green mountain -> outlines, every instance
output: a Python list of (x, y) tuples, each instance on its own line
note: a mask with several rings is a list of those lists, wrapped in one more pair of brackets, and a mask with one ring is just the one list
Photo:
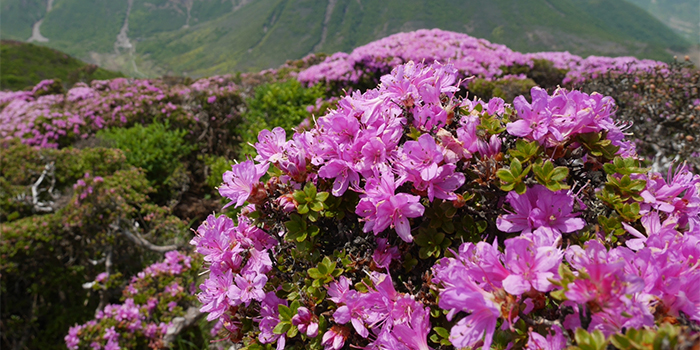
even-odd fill
[(50, 48), (22, 42), (3, 40), (0, 44), (0, 90), (18, 90), (33, 86), (45, 79), (60, 79), (68, 87), (79, 81), (87, 82), (94, 80), (112, 79), (123, 75), (119, 73), (106, 70), (95, 65), (86, 63), (59, 51)]
[(627, 0), (652, 14), (655, 17), (667, 25), (679, 34), (688, 39), (691, 43), (700, 44), (700, 1), (694, 0)]
[(672, 58), (670, 51), (683, 51), (689, 46), (686, 41), (644, 10), (623, 0), (438, 0), (432, 1), (398, 0), (372, 1), (360, 0), (39, 0), (4, 0), (0, 9), (0, 37), (19, 40), (29, 38), (101, 66), (136, 76), (149, 76), (167, 74), (198, 76), (243, 70), (249, 71), (275, 67), (289, 59), (297, 59), (314, 52), (348, 52), (356, 47), (395, 33), (423, 28), (437, 28), (465, 33), (499, 43), (520, 51), (568, 51), (584, 56), (592, 54), (615, 56), (626, 55), (665, 60)]

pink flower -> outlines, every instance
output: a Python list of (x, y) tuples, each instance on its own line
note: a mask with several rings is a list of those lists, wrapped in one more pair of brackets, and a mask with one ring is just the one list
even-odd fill
[(560, 327), (555, 325), (551, 327), (554, 330), (554, 334), (547, 333), (546, 338), (538, 333), (533, 332), (531, 331), (529, 332), (530, 336), (528, 342), (525, 347), (525, 349), (532, 350), (557, 350), (562, 349), (566, 347), (566, 339), (563, 335), (563, 331)]
[(388, 268), (392, 261), (400, 258), (400, 254), (398, 248), (391, 246), (387, 244), (387, 239), (377, 238), (377, 247), (373, 254), (373, 259), (378, 267), (383, 268)]
[(325, 350), (338, 350), (342, 348), (344, 344), (345, 340), (349, 334), (349, 331), (345, 327), (337, 326), (332, 326), (323, 336), (322, 340), (322, 344)]
[(427, 350), (431, 349), (427, 343), (428, 334), (431, 330), (430, 323), (430, 314), (428, 309), (418, 308), (411, 314), (410, 321), (405, 323), (395, 325), (392, 330), (396, 338), (412, 350)]
[(318, 323), (313, 321), (310, 311), (305, 307), (300, 307), (297, 311), (296, 315), (292, 317), (292, 324), (298, 327), (299, 332), (303, 333), (312, 338), (318, 336)]
[(237, 275), (235, 278), (235, 284), (231, 285), (227, 293), (228, 298), (236, 305), (244, 302), (247, 306), (252, 300), (262, 301), (265, 297), (263, 289), (267, 281), (267, 276), (251, 272), (244, 275)]
[(231, 199), (233, 201), (224, 206), (224, 208), (234, 204), (237, 207), (243, 205), (250, 195), (254, 188), (259, 182), (260, 179), (267, 171), (269, 164), (255, 165), (253, 161), (249, 160), (238, 164), (232, 165), (232, 170), (224, 172), (223, 179), (224, 183), (219, 188), (219, 193), (224, 197)]
[(530, 239), (523, 237), (515, 237), (505, 241), (506, 246), (504, 263), (510, 273), (503, 281), (503, 287), (509, 293), (515, 295), (520, 295), (527, 292), (532, 288), (541, 292), (548, 292), (553, 287), (549, 279), (554, 278), (554, 274), (561, 262), (563, 254), (559, 249), (549, 246), (537, 247)]
[[(537, 185), (527, 190), (525, 194), (520, 195), (512, 191), (508, 193), (506, 199), (513, 208), (515, 213), (498, 216), (496, 223), (499, 230), (506, 232), (518, 232), (522, 231), (524, 235), (530, 238), (538, 244), (556, 244), (556, 237), (561, 233), (569, 233), (583, 228), (586, 224), (581, 218), (575, 218), (576, 214), (572, 214), (574, 201), (574, 197), (570, 195), (564, 190), (553, 192), (541, 185)], [(550, 235), (549, 239), (542, 239), (545, 234)]]

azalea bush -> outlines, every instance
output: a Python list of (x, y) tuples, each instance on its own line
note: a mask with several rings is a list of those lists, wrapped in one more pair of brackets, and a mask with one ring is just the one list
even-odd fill
[(405, 63), (382, 78), (378, 88), (345, 96), (308, 131), (294, 133), (288, 141), (284, 129), (263, 130), (258, 136), (256, 159), (237, 163), (224, 174), (219, 193), (230, 200), (228, 206), (242, 208), (237, 216), (211, 215), (198, 229), (191, 243), (203, 258), (209, 272), (197, 295), (208, 320), (221, 322), (219, 337), (252, 349), (341, 349), (518, 348), (557, 349), (569, 346), (582, 349), (682, 347), (698, 341), (700, 271), (697, 267), (700, 254), (700, 178), (681, 163), (666, 175), (650, 172), (636, 155), (635, 144), (615, 118), (615, 100), (600, 94), (558, 89), (552, 93), (536, 87), (531, 90), (531, 101), (521, 96), (510, 105), (499, 98), (470, 100), (458, 97), (458, 71), (453, 65)]
[[(185, 327), (184, 323), (192, 323), (196, 318), (197, 311), (193, 306), (195, 299), (190, 291), (194, 286), (200, 262), (193, 261), (191, 257), (176, 251), (167, 252), (163, 261), (152, 264), (131, 278), (130, 282), (123, 291), (122, 304), (111, 304), (98, 311), (95, 318), (84, 324), (72, 326), (64, 340), (69, 350), (86, 349), (94, 349), (147, 348), (158, 349), (172, 346), (180, 328)], [(89, 285), (95, 290), (107, 288), (110, 283), (107, 273), (102, 273)], [(200, 347), (204, 345), (200, 335)]]
[[(107, 305), (118, 301), (131, 276), (143, 270), (144, 266), (162, 258), (162, 254), (185, 244), (189, 239), (187, 223), (174, 215), (170, 208), (157, 205), (149, 201), (148, 193), (154, 192), (143, 171), (128, 165), (123, 152), (117, 149), (97, 148), (37, 149), (14, 140), (0, 147), (0, 200), (2, 204), (0, 254), (2, 304), (1, 308), (3, 347), (52, 349), (64, 347), (61, 343), (69, 326), (87, 321)], [(85, 288), (85, 284), (95, 280), (101, 275), (107, 282), (100, 289)]]
[[(250, 348), (387, 348), (391, 349), (512, 348), (684, 348), (698, 340), (697, 207), (696, 121), (698, 114), (697, 69), (633, 58), (581, 57), (564, 52), (522, 53), (468, 35), (437, 30), (396, 34), (346, 53), (312, 55), (263, 72), (201, 78), (120, 79), (77, 84), (67, 91), (59, 81), (46, 80), (26, 91), (0, 93), (0, 267), (2, 271), (0, 337), (6, 348), (189, 348), (242, 346)], [(182, 273), (159, 268), (180, 265)]]
[(664, 63), (651, 60), (642, 60), (632, 57), (612, 57), (590, 56), (585, 58), (566, 52), (554, 52), (522, 53), (514, 51), (505, 46), (464, 34), (436, 29), (423, 29), (411, 32), (398, 33), (356, 48), (350, 53), (339, 52), (326, 57), (322, 62), (306, 67), (300, 71), (297, 78), (303, 83), (311, 85), (322, 82), (333, 90), (341, 90), (351, 85), (362, 90), (372, 88), (378, 83), (381, 76), (388, 73), (395, 67), (410, 61), (431, 63), (435, 61), (452, 63), (457, 70), (459, 78), (467, 78), (473, 76), (489, 80), (496, 80), (516, 77), (520, 79), (530, 78), (542, 86), (548, 87), (567, 84), (602, 75), (611, 70), (621, 72), (648, 71)]
[(619, 108), (618, 117), (630, 124), (630, 131), (637, 135), (645, 135), (636, 139), (638, 153), (651, 161), (654, 168), (663, 171), (667, 170), (670, 164), (686, 161), (696, 169), (700, 169), (700, 141), (697, 136), (700, 131), (700, 71), (687, 62), (673, 62), (666, 67), (652, 70), (633, 73), (622, 73), (609, 72), (576, 84), (582, 91), (601, 91), (615, 99)]

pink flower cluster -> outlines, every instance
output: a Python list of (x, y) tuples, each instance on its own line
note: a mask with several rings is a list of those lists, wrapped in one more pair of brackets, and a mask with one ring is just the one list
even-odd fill
[[(516, 212), (499, 217), (497, 227), (504, 232), (521, 232), (520, 236), (505, 240), (505, 253), (499, 252), (497, 245), (464, 243), (454, 257), (442, 259), (433, 269), (433, 281), (441, 284), (440, 307), (449, 311), (448, 320), (459, 311), (470, 312), (451, 329), (450, 341), (457, 347), (473, 347), (485, 336), (484, 349), (491, 343), (497, 321), (516, 322), (520, 312), (514, 309), (502, 292), (517, 296), (528, 306), (522, 313), (527, 314), (533, 310), (533, 293), (563, 289), (566, 300), (561, 306), (573, 308), (574, 313), (566, 317), (565, 329), (573, 331), (584, 326), (588, 331), (599, 330), (608, 335), (627, 329), (655, 326), (653, 310), (661, 310), (678, 318), (682, 313), (692, 320), (700, 321), (700, 271), (697, 267), (700, 260), (700, 228), (697, 224), (700, 176), (691, 174), (685, 167), (666, 181), (657, 174), (649, 174), (641, 220), (645, 234), (627, 224), (623, 224), (635, 238), (626, 241), (628, 247), (619, 247), (609, 250), (597, 240), (590, 240), (584, 246), (572, 245), (561, 251), (561, 234), (582, 229), (585, 223), (571, 214), (574, 198), (562, 191), (552, 192), (542, 186), (528, 189), (524, 196), (509, 192), (507, 199)], [(576, 277), (569, 281), (557, 272), (564, 256)], [(589, 312), (591, 319), (589, 325), (581, 325), (581, 318)], [(561, 334), (545, 341), (561, 344)], [(553, 286), (552, 280), (564, 280), (562, 287)]]
[[(166, 345), (161, 341), (171, 325), (169, 320), (183, 312), (182, 308), (191, 292), (178, 284), (178, 277), (190, 270), (192, 258), (177, 251), (170, 251), (165, 254), (165, 259), (148, 267), (134, 277), (124, 290), (124, 304), (110, 304), (97, 312), (95, 319), (91, 320), (84, 324), (71, 327), (64, 340), (68, 349), (118, 350), (129, 346), (129, 341), (137, 337), (145, 337), (155, 349)], [(136, 303), (135, 300), (144, 299), (142, 294), (158, 285), (158, 281), (170, 281), (161, 292), (148, 297), (144, 303)], [(102, 283), (108, 278), (108, 273), (100, 273), (95, 282)]]
[(0, 92), (0, 139), (20, 138), (24, 143), (41, 147), (57, 148), (61, 139), (76, 140), (88, 137), (103, 128), (111, 126), (125, 126), (131, 123), (148, 121), (158, 114), (168, 117), (174, 114), (197, 123), (197, 114), (204, 108), (203, 101), (214, 102), (217, 96), (224, 96), (238, 90), (237, 86), (230, 82), (228, 75), (198, 80), (188, 87), (180, 85), (170, 86), (159, 80), (146, 80), (119, 78), (108, 81), (93, 81), (90, 86), (82, 83), (77, 84), (65, 94), (35, 94), (36, 91), (43, 91), (53, 81), (42, 81), (30, 92)]
[[(333, 314), (334, 321), (341, 324), (351, 323), (357, 334), (364, 338), (368, 338), (372, 332), (371, 341), (367, 349), (385, 349), (428, 350), (427, 337), (430, 330), (430, 317), (429, 310), (409, 295), (402, 293), (398, 293), (395, 289), (390, 275), (374, 272), (369, 276), (372, 283), (367, 293), (363, 293), (350, 289), (351, 282), (346, 278), (341, 276), (338, 281), (330, 284), (328, 288), (328, 299), (334, 302), (338, 307)], [(323, 342), (326, 349), (338, 350), (342, 348), (345, 339), (342, 334), (330, 328), (323, 336)]]
[(277, 245), (277, 241), (262, 230), (252, 225), (247, 217), (240, 215), (237, 226), (230, 218), (223, 215), (216, 217), (211, 215), (199, 227), (195, 236), (190, 243), (196, 246), (196, 252), (203, 255), (206, 262), (210, 264), (210, 274), (206, 281), (199, 287), (203, 291), (197, 295), (203, 305), (201, 311), (209, 313), (208, 320), (218, 319), (230, 308), (243, 304), (248, 305), (253, 301), (263, 302), (267, 296), (263, 290), (268, 280), (266, 274), (273, 268), (269, 250)]
[(518, 96), (513, 103), (520, 119), (507, 125), (507, 130), (509, 134), (538, 142), (546, 147), (555, 147), (568, 141), (580, 134), (605, 131), (608, 139), (616, 146), (620, 147), (620, 154), (626, 157), (636, 155), (634, 143), (630, 141), (626, 141), (621, 126), (615, 124), (612, 118), (615, 108), (614, 100), (597, 93), (588, 94), (578, 91), (568, 91), (564, 89), (558, 89), (550, 96), (543, 88), (535, 87), (531, 90), (532, 100), (531, 104), (522, 96)]
[(503, 45), (491, 43), (484, 39), (478, 39), (465, 34), (434, 29), (422, 29), (412, 32), (395, 34), (354, 49), (350, 54), (340, 52), (327, 57), (322, 63), (312, 66), (297, 75), (300, 82), (314, 84), (321, 81), (332, 82), (348, 82), (357, 83), (366, 72), (387, 73), (393, 68), (410, 61), (431, 63), (436, 60), (443, 63), (451, 63), (460, 73), (461, 77), (477, 76), (488, 79), (495, 79), (503, 76), (502, 66), (525, 65), (532, 66), (533, 59), (545, 59), (553, 62), (554, 67), (569, 70), (562, 84), (581, 79), (591, 74), (596, 75), (612, 70), (621, 71), (644, 69), (648, 70), (664, 63), (650, 60), (641, 60), (631, 57), (606, 57), (592, 56), (584, 58), (565, 52), (518, 53)]
[[(448, 340), (455, 348), (490, 347), (497, 332), (529, 333), (528, 347), (557, 349), (565, 346), (578, 327), (608, 335), (628, 329), (657, 326), (654, 313), (700, 321), (700, 224), (700, 177), (681, 167), (664, 179), (659, 175), (632, 173), (631, 179), (646, 182), (639, 194), (623, 192), (618, 200), (627, 205), (639, 204), (639, 220), (621, 218), (614, 208), (605, 208), (594, 189), (552, 191), (534, 176), (523, 179), (528, 188), (523, 194), (499, 189), (494, 172), (506, 167), (505, 158), (515, 159), (511, 148), (518, 140), (537, 141), (544, 149), (524, 162), (572, 160), (580, 149), (584, 166), (610, 171), (610, 166), (587, 152), (575, 136), (596, 132), (619, 148), (616, 157), (634, 157), (634, 145), (624, 139), (623, 127), (614, 123), (614, 101), (603, 96), (559, 89), (551, 95), (538, 88), (533, 89), (531, 103), (519, 96), (512, 107), (500, 99), (468, 101), (456, 97), (458, 71), (451, 65), (407, 62), (381, 78), (380, 86), (362, 93), (357, 91), (340, 99), (336, 109), (319, 118), (312, 129), (295, 133), (289, 141), (281, 127), (259, 133), (256, 158), (236, 165), (224, 177), (221, 193), (243, 208), (237, 226), (225, 216), (207, 218), (193, 242), (212, 268), (199, 296), (210, 319), (220, 319), (235, 336), (242, 337), (241, 318), (252, 319), (258, 326), (249, 332), (265, 344), (276, 342), (279, 350), (288, 343), (315, 342), (330, 350), (342, 349), (348, 341), (368, 349), (429, 349), (427, 338), (431, 327), (429, 304), (436, 300), (426, 292), (402, 293), (392, 278), (392, 261), (423, 248), (413, 245), (414, 231), (445, 224), (426, 217), (428, 210), (435, 211), (435, 201), (459, 214), (487, 205), (496, 224), (488, 227), (490, 237), (501, 237), (491, 242), (458, 243), (457, 236), (442, 252), (449, 257), (438, 260), (423, 277), (426, 286), (439, 294), (432, 311), (445, 311), (446, 321), (439, 316), (434, 320), (449, 328)], [(376, 242), (372, 265), (353, 261), (334, 271), (337, 256), (326, 256), (334, 267), (305, 260), (300, 253), (304, 244), (320, 246), (327, 255), (348, 237), (353, 244), (356, 237)], [(311, 184), (354, 206), (340, 225), (322, 209), (305, 215), (299, 202), (329, 195), (307, 190)], [(613, 245), (605, 232), (584, 219), (603, 211), (622, 223), (615, 235), (624, 246)], [(319, 240), (290, 238), (294, 225), (305, 228), (298, 220), (325, 230)], [(465, 196), (489, 188), (489, 196), (466, 209)], [(552, 327), (524, 330), (520, 320), (534, 321), (545, 317)], [(272, 269), (268, 262), (273, 252), (279, 260), (294, 260), (295, 267)], [(261, 230), (279, 226), (279, 220), (291, 219), (278, 236), (288, 235), (277, 245), (278, 235)], [(293, 315), (283, 315), (281, 309), (300, 300), (306, 303)], [(357, 228), (342, 233), (332, 231), (348, 224)], [(271, 178), (263, 184), (260, 179), (272, 165)], [(623, 183), (621, 174), (610, 173), (607, 181), (614, 179)], [(282, 289), (267, 282), (284, 280)], [(431, 258), (421, 258), (426, 271)], [(596, 213), (586, 206), (591, 203), (598, 205)], [(575, 186), (571, 173), (566, 184)]]
[(76, 195), (75, 204), (78, 205), (81, 201), (85, 200), (88, 196), (92, 194), (94, 190), (94, 186), (98, 184), (103, 182), (105, 180), (100, 176), (91, 177), (89, 173), (85, 173), (84, 178), (77, 181), (73, 186), (74, 191), (76, 191)]

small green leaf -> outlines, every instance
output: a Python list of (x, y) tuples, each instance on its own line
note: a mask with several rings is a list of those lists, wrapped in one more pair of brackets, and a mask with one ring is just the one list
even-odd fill
[(313, 279), (320, 279), (324, 277), (326, 275), (322, 273), (321, 273), (318, 268), (310, 268), (308, 271), (308, 275)]
[(275, 334), (283, 334), (287, 332), (291, 327), (291, 324), (287, 322), (280, 322), (274, 327), (273, 332)]
[(433, 329), (440, 337), (445, 338), (449, 338), (449, 332), (447, 329), (440, 327), (434, 327)]
[(329, 195), (329, 193), (327, 192), (319, 192), (316, 196), (315, 200), (318, 202), (324, 202), (328, 199)]

